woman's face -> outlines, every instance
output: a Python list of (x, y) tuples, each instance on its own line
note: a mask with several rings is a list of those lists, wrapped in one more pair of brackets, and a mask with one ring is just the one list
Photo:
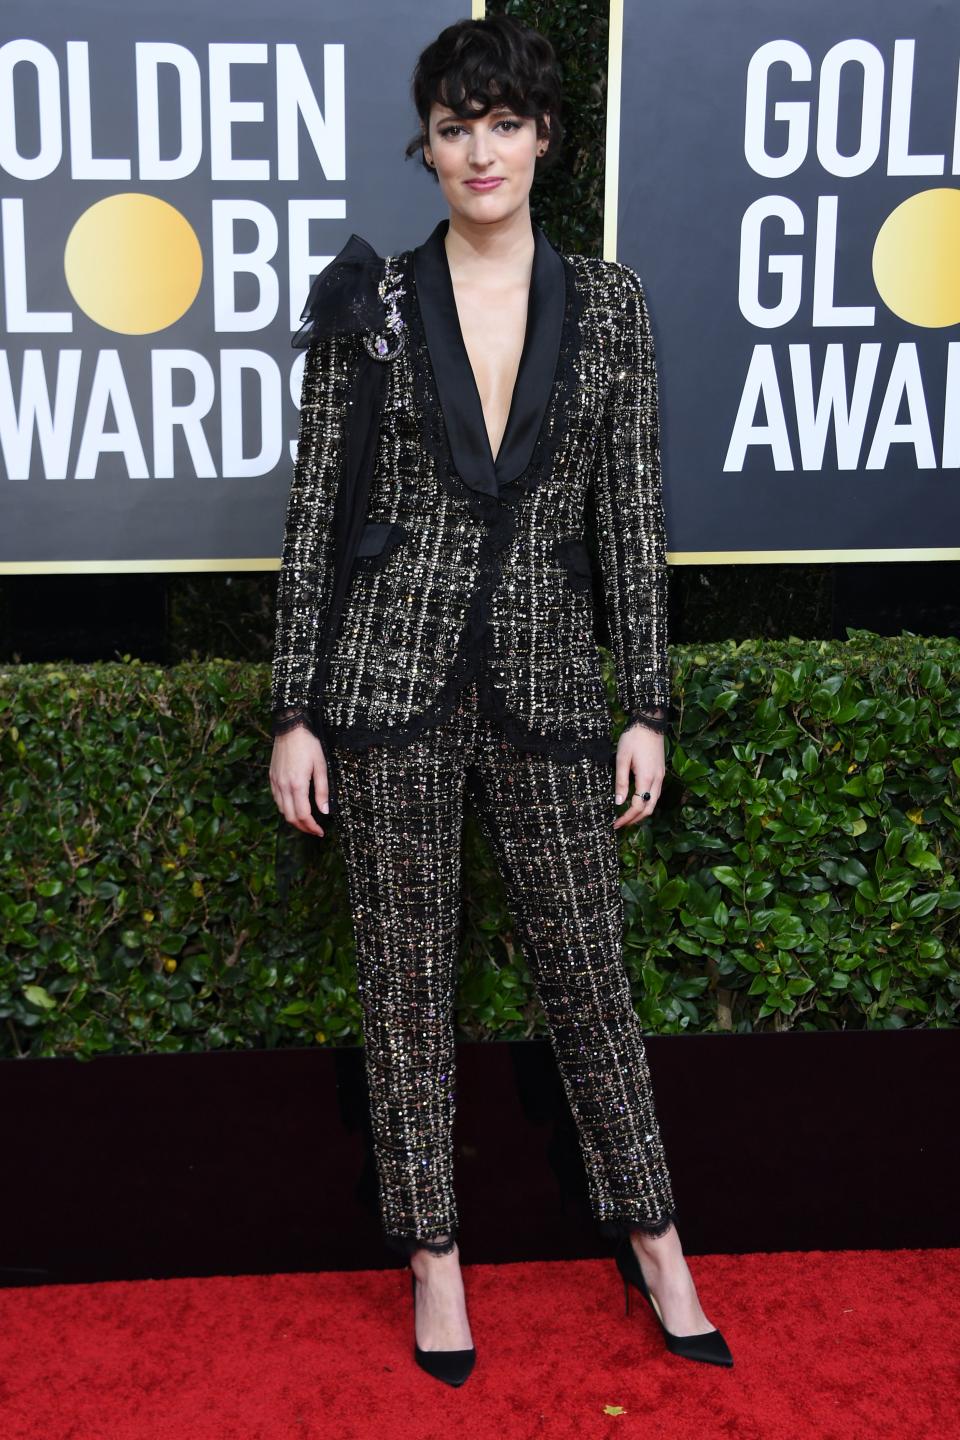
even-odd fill
[(436, 101), (431, 108), (428, 133), (424, 145), (425, 158), (436, 169), (441, 189), (451, 209), (473, 223), (490, 223), (501, 219), (527, 203), (534, 176), (536, 158), (546, 147), (547, 142), (538, 139), (535, 118), (520, 116), (505, 106), (498, 106), (476, 119), (464, 120)]

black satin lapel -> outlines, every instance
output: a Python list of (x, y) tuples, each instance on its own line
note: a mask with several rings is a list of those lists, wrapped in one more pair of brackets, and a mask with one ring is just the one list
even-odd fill
[(494, 462), (483, 418), (482, 405), (462, 335), (444, 243), (449, 220), (441, 220), (424, 243), (414, 249), (415, 285), (426, 339), (455, 467), (467, 486), (492, 496), (526, 471), (553, 388), (560, 347), (566, 295), (566, 273), (561, 257), (537, 224), (533, 226), (535, 244), (525, 337), (509, 413), (497, 458)]
[(562, 258), (539, 227), (534, 225), (535, 245), (525, 338), (509, 415), (495, 465), (499, 488), (519, 477), (529, 463), (553, 387), (559, 354), (564, 313), (566, 277)]
[(479, 396), (463, 340), (443, 241), (450, 221), (442, 219), (422, 244), (414, 249), (414, 268), (417, 299), (454, 465), (465, 484), (474, 490), (493, 496), (498, 495), (498, 481), (485, 428)]

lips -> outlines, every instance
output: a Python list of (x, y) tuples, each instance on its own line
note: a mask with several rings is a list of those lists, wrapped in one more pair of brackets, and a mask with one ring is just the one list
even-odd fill
[(495, 189), (501, 182), (501, 176), (496, 179), (481, 181), (471, 181), (465, 182), (469, 187), (479, 192), (483, 192)]

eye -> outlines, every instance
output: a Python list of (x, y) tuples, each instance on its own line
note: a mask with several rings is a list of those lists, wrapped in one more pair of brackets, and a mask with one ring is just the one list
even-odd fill
[[(444, 138), (455, 135), (458, 132), (463, 131), (464, 127), (455, 123), (451, 123), (439, 128), (439, 134)], [(496, 128), (500, 128), (508, 125), (511, 129), (505, 133), (510, 133), (521, 128), (520, 122), (510, 119), (505, 119), (497, 123)]]

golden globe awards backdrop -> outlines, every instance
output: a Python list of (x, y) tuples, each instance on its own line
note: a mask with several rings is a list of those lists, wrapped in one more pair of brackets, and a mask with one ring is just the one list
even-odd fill
[(960, 558), (960, 5), (922, 0), (740, 0), (719, 5), (715, 0), (614, 0), (611, 15), (605, 254), (631, 264), (644, 281), (657, 346), (669, 556), (672, 562)]
[(149, 0), (47, 0), (41, 5), (6, 1), (0, 37), (0, 569), (9, 572), (146, 569), (277, 568), (296, 441), (303, 360), (289, 345), (312, 279), (355, 230), (384, 254), (419, 243), (447, 210), (438, 189), (402, 149), (418, 124), (409, 96), (410, 74), (421, 47), (465, 11), (449, 0), (335, 0), (239, 0), (172, 6)]

